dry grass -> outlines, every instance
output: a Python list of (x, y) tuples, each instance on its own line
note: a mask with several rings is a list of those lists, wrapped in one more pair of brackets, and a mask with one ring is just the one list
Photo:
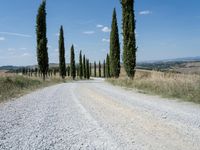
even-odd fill
[(55, 78), (47, 79), (44, 83), (41, 78), (32, 77), (28, 77), (20, 76), (13, 74), (10, 75), (6, 74), (2, 75), (1, 73), (0, 80), (0, 102), (12, 98), (18, 97), (28, 93), (36, 89), (52, 85), (58, 83), (64, 82), (67, 80), (62, 80), (59, 78)]
[(200, 76), (198, 75), (179, 74), (175, 73), (167, 73), (152, 71), (137, 70), (135, 79), (133, 80), (128, 79), (124, 74), (124, 71), (122, 71), (122, 76), (118, 79), (109, 79), (108, 81), (113, 84), (125, 87), (138, 89), (146, 93), (155, 94), (156, 94), (160, 95), (164, 97), (177, 98), (198, 103), (200, 103)]

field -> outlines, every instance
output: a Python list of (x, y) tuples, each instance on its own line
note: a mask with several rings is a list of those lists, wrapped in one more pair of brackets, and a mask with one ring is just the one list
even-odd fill
[(145, 93), (152, 94), (160, 95), (164, 97), (173, 98), (184, 99), (182, 100), (190, 101), (198, 103), (200, 103), (200, 75), (190, 74), (171, 73), (165, 72), (149, 71), (141, 70), (137, 70), (135, 79), (133, 80), (128, 79), (125, 75), (125, 72), (122, 68), (122, 72), (121, 75), (119, 79), (108, 79), (108, 82), (112, 83), (114, 85), (136, 89), (140, 91)]
[(200, 61), (167, 61), (169, 62), (159, 61), (161, 62), (144, 63), (139, 63), (137, 67), (139, 69), (154, 70), (161, 71), (165, 72), (165, 71), (169, 72), (169, 71), (178, 73), (191, 74), (200, 74)]
[(32, 77), (28, 77), (20, 75), (17, 75), (13, 73), (5, 73), (5, 71), (1, 71), (0, 74), (0, 102), (9, 99), (19, 97), (22, 95), (26, 94), (36, 89), (59, 83), (64, 82), (58, 77), (50, 78), (43, 82), (41, 78)]

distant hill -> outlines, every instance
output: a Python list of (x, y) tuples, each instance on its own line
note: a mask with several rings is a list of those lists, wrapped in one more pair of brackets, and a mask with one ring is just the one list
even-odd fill
[(200, 74), (200, 56), (198, 57), (192, 57), (182, 58), (172, 59), (156, 61), (151, 61), (141, 62), (137, 64), (137, 68), (140, 69), (154, 70), (163, 71), (169, 71), (181, 73), (185, 73)]
[[(8, 65), (10, 66), (2, 66), (1, 65), (0, 70), (5, 70), (12, 71), (17, 70), (21, 68), (25, 67), (33, 69), (37, 67), (37, 65), (25, 66), (14, 66)], [(49, 64), (50, 68), (54, 68), (59, 66), (59, 65), (55, 63), (51, 63)]]
[(1, 65), (0, 70), (16, 70), (20, 68), (21, 67), (13, 66), (2, 66)]
[[(152, 70), (165, 71), (173, 71), (183, 73), (200, 73), (200, 56), (196, 56), (198, 57), (187, 57), (183, 58), (169, 59), (154, 61), (150, 61), (138, 62), (137, 64), (137, 68), (140, 69)], [(13, 71), (19, 69), (23, 67), (27, 67), (32, 69), (33, 68), (37, 67), (37, 65), (33, 65), (31, 66), (4, 66), (0, 67), (0, 71), (2, 70)], [(55, 63), (50, 63), (50, 68), (57, 68), (59, 65)], [(69, 65), (68, 63), (67, 65)]]

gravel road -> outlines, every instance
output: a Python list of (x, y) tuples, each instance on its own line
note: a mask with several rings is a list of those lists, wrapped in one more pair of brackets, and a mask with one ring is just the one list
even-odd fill
[(0, 150), (7, 150), (66, 150), (71, 149), (76, 150), (80, 149), (91, 150), (97, 149), (98, 150), (149, 150), (200, 150), (200, 105), (172, 100), (164, 99), (154, 96), (150, 96), (142, 94), (116, 87), (104, 82), (103, 80), (96, 79), (91, 81), (82, 81), (56, 85), (39, 90), (15, 100), (0, 104)]

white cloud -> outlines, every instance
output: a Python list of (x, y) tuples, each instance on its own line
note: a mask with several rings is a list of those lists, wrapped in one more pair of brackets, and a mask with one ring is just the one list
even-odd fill
[(96, 33), (93, 31), (84, 31), (83, 34), (85, 34), (90, 35)]
[(5, 39), (5, 37), (0, 37), (0, 41), (4, 41)]
[(143, 10), (145, 11), (141, 11), (140, 10), (139, 15), (147, 15), (152, 14), (152, 12), (148, 10)]
[(32, 54), (27, 53), (23, 53), (22, 56), (23, 57), (30, 56)]
[(27, 50), (27, 48), (23, 47), (21, 48), (19, 49), (21, 50)]
[(14, 48), (8, 48), (8, 51), (11, 52), (17, 50)]
[(102, 31), (105, 32), (110, 32), (112, 30), (110, 28), (105, 26), (105, 27), (102, 28)]
[(102, 41), (103, 42), (110, 42), (110, 40), (108, 39), (103, 38)]
[(0, 32), (0, 34), (9, 35), (22, 37), (31, 38), (33, 36), (30, 35), (18, 33), (8, 32)]
[(103, 25), (99, 24), (95, 27), (99, 28), (103, 28)]
[(60, 50), (58, 49), (53, 50), (56, 52), (57, 52)]

